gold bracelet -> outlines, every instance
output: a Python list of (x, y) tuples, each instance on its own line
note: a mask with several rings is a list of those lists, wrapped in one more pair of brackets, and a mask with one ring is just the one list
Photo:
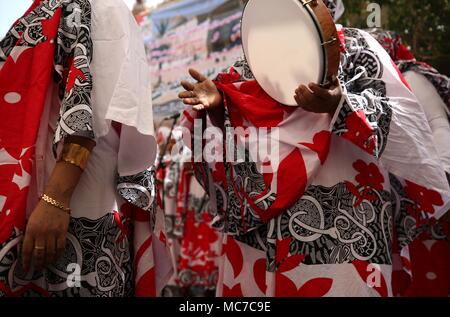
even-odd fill
[(41, 197), (41, 200), (67, 213), (70, 215), (71, 211), (71, 209), (66, 207), (61, 203), (52, 198), (45, 194), (44, 193)]
[(84, 171), (86, 168), (90, 154), (90, 151), (86, 148), (78, 144), (70, 143), (66, 144), (64, 144), (64, 146), (60, 161), (63, 161), (74, 165), (80, 168)]

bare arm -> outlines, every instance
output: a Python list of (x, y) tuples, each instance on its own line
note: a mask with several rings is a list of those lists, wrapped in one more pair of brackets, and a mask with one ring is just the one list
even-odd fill
[[(44, 266), (55, 262), (60, 255), (64, 252), (66, 237), (70, 219), (69, 214), (52, 205), (40, 200), (29, 219), (26, 229), (25, 234), (22, 251), (22, 262), (24, 268), (27, 272), (33, 259), (34, 264), (36, 269), (41, 270)], [(56, 163), (44, 193), (57, 201), (65, 207), (69, 208), (72, 195), (82, 175), (83, 171), (80, 167), (63, 161), (60, 161)], [(94, 148), (95, 144), (92, 140), (80, 137), (68, 137), (65, 142), (70, 143), (78, 144), (86, 148), (90, 151)]]

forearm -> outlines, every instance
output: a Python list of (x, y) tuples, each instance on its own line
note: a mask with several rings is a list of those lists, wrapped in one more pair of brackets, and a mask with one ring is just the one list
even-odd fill
[[(83, 173), (83, 169), (76, 165), (59, 159), (55, 166), (45, 189), (45, 194), (53, 198), (66, 206), (69, 206), (72, 195)], [(95, 145), (93, 141), (89, 139), (80, 137), (67, 137), (64, 144), (77, 144), (85, 148), (91, 152)]]

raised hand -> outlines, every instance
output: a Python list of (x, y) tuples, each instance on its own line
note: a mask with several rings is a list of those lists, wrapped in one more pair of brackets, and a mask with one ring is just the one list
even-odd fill
[(181, 92), (178, 97), (182, 99), (183, 103), (187, 105), (191, 105), (193, 109), (197, 111), (204, 110), (211, 110), (220, 107), (222, 104), (222, 97), (212, 80), (203, 75), (199, 72), (193, 69), (189, 69), (189, 73), (192, 78), (196, 80), (196, 83), (192, 83), (187, 81), (182, 81), (181, 84), (186, 91)]

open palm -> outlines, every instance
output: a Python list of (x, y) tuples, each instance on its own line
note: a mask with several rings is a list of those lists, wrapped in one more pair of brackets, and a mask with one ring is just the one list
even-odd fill
[(183, 103), (187, 105), (191, 105), (193, 109), (199, 111), (204, 109), (208, 110), (219, 107), (222, 103), (222, 98), (220, 93), (213, 82), (205, 76), (193, 69), (189, 69), (189, 75), (198, 82), (193, 83), (186, 81), (182, 81), (181, 84), (185, 90), (179, 94), (179, 98), (182, 99)]

